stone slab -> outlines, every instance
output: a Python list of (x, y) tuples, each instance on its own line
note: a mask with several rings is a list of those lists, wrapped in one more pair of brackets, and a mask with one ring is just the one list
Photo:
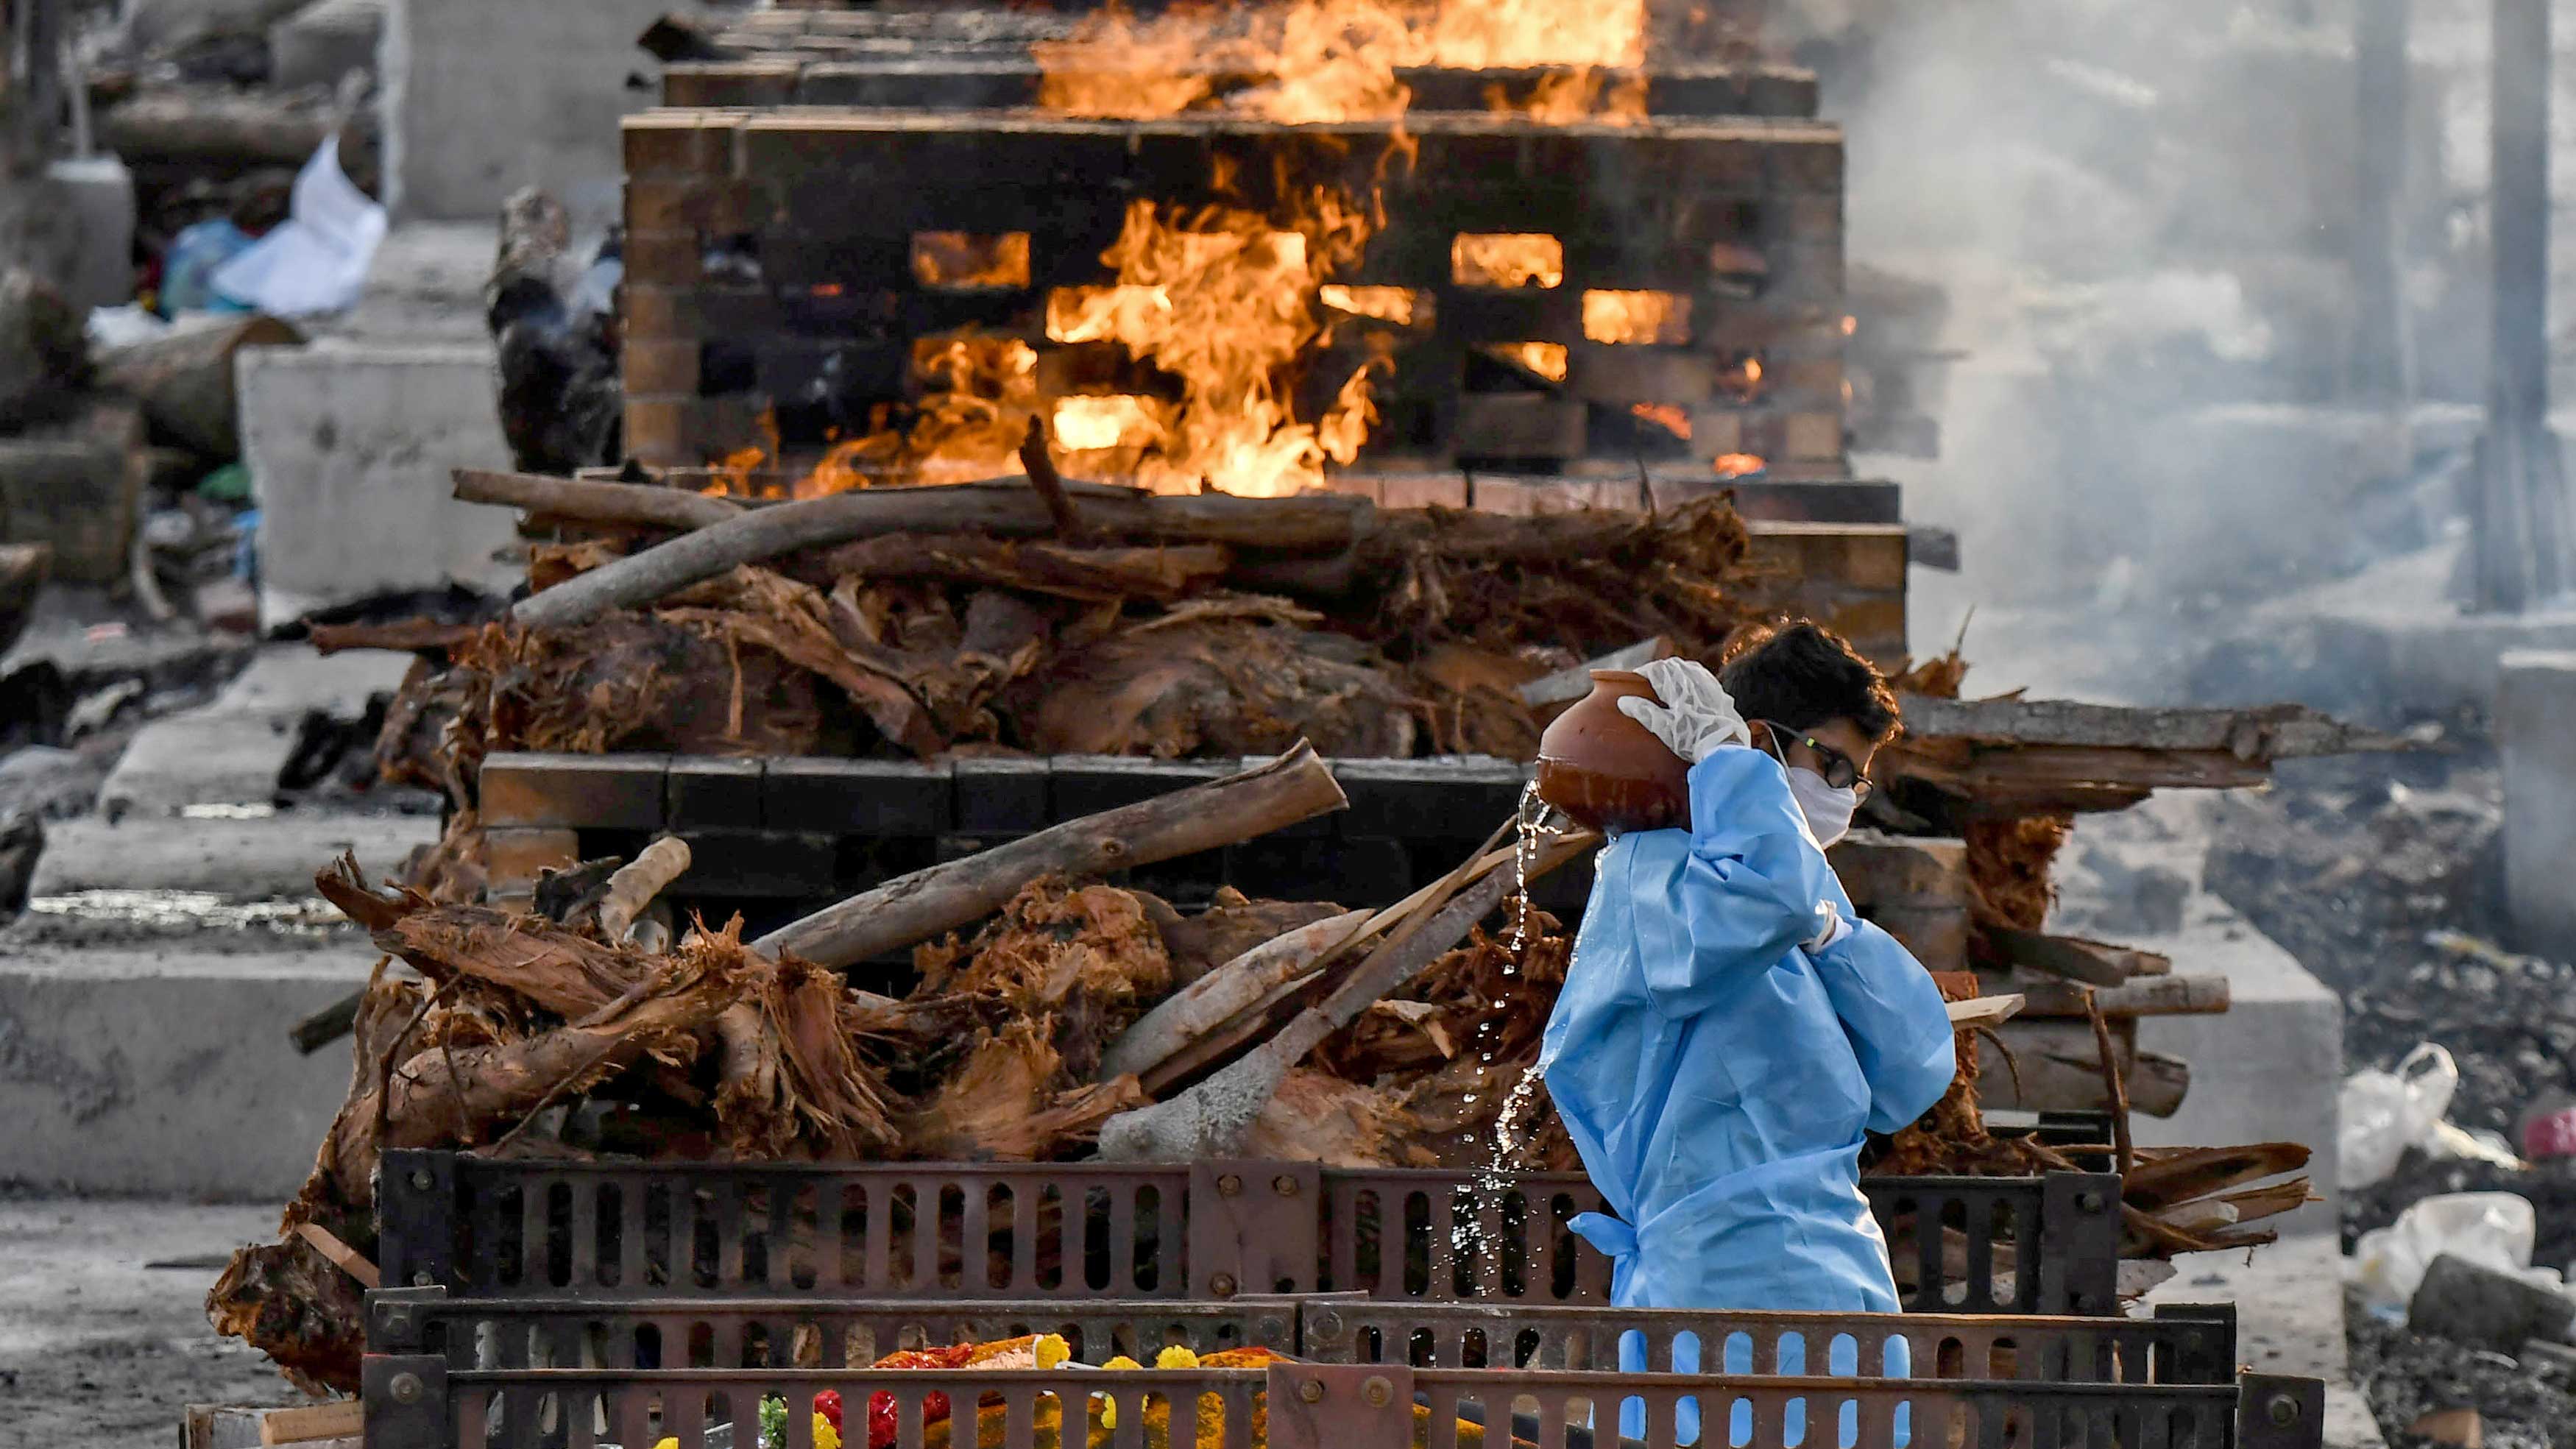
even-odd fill
[(2576, 946), (2576, 888), (2571, 888), (2569, 862), (2576, 857), (2576, 651), (2515, 650), (2501, 654), (2494, 717), (2501, 755), (2505, 810), (2503, 844), (2508, 907), (2520, 949), (2561, 958)]
[(621, 205), (623, 169), (619, 120), (657, 102), (659, 65), (635, 41), (665, 11), (693, 9), (664, 0), (588, 0), (581, 4), (527, 4), (517, 0), (391, 0), (386, 13), (380, 93), (388, 207), (400, 218), (483, 220), (493, 216), (509, 193), (531, 184), (550, 192), (572, 211), (579, 227), (615, 220)]
[(2140, 1117), (2134, 1123), (2138, 1143), (2148, 1146), (2229, 1145), (2279, 1140), (2302, 1143), (2313, 1151), (2307, 1170), (2318, 1191), (2328, 1198), (2275, 1220), (2285, 1233), (2334, 1233), (2337, 1088), (2343, 1075), (2341, 1002), (2289, 954), (2218, 899), (2204, 893), (2191, 899), (2182, 930), (2169, 936), (2124, 940), (2121, 944), (2170, 956), (2178, 972), (2225, 976), (2232, 1002), (2226, 1014), (2142, 1018), (2138, 1023), (2139, 1049), (2177, 1056), (2192, 1063), (2191, 1089), (2176, 1114), (2163, 1120)]
[(154, 722), (136, 736), (100, 791), (100, 807), (109, 818), (173, 816), (193, 805), (248, 805), (268, 802), (275, 796), (278, 773), (292, 748), (295, 723), (307, 709), (320, 708), (342, 718), (362, 714), (369, 695), (398, 687), (411, 656), (386, 651), (355, 651), (326, 658), (304, 645), (269, 645), (209, 705)]
[(305, 349), (249, 349), (236, 360), (245, 456), (261, 512), (257, 538), (263, 624), (275, 624), (320, 607), (386, 592), (441, 587), (452, 581), (504, 592), (524, 569), (507, 557), (516, 546), (512, 513), (453, 500), (449, 474), (456, 467), (507, 468), (511, 460), (498, 423), (494, 354), (487, 343), (394, 344), (327, 339)]
[(267, 819), (176, 819), (142, 816), (112, 822), (95, 815), (52, 824), (29, 890), (38, 899), (92, 891), (197, 892), (237, 902), (312, 897), (314, 872), (343, 853), (353, 853), (371, 877), (395, 873), (412, 850), (438, 840), (440, 824), (433, 816), (281, 814)]
[(385, 0), (318, 0), (270, 27), (271, 84), (283, 90), (313, 85), (333, 87), (350, 69), (376, 75), (385, 17)]
[(85, 1192), (158, 1194), (204, 1200), (279, 1200), (295, 1191), (310, 1170), (316, 1145), (345, 1094), (351, 1067), (346, 1043), (301, 1057), (285, 1041), (286, 1026), (364, 984), (373, 957), (363, 950), (286, 951), (224, 955), (92, 949), (15, 954), (0, 963), (0, 1158), (9, 1179)]

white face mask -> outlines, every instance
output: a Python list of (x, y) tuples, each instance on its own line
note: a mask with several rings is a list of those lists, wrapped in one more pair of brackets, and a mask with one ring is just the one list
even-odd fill
[(1858, 803), (1856, 789), (1830, 787), (1819, 774), (1792, 766), (1786, 771), (1792, 797), (1819, 847), (1830, 847), (1848, 834)]

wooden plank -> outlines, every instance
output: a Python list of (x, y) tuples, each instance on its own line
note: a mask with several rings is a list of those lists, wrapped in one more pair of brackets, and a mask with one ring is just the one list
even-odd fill
[(2120, 987), (2136, 976), (2164, 976), (2171, 971), (2170, 959), (2157, 954), (2071, 936), (2059, 936), (1991, 923), (1984, 925), (1981, 932), (1988, 946), (2008, 964), (2100, 987)]
[[(2092, 988), (2094, 1003), (2106, 1017), (2135, 1017), (2157, 1015), (2223, 1014), (2231, 1008), (2230, 980), (2220, 975), (2184, 974), (2144, 978), (2124, 985)], [(2085, 985), (2049, 978), (2013, 979), (2009, 984), (2029, 998), (2023, 1014), (2029, 1017), (2085, 1017)]]
[(2019, 993), (1983, 996), (1947, 1003), (1948, 1016), (1954, 1028), (1997, 1027), (2021, 1011), (2025, 1003), (2025, 997)]
[(2288, 704), (2249, 709), (2205, 708), (2136, 708), (2065, 701), (2010, 698), (1965, 701), (1906, 695), (1900, 700), (1910, 736), (2029, 746), (2053, 746), (2114, 752), (2159, 751), (2192, 754), (2219, 753), (2247, 762), (2407, 747), (2404, 740), (2341, 722), (2304, 706)]
[(268, 1411), (261, 1419), (261, 1444), (265, 1446), (305, 1443), (312, 1441), (357, 1436), (364, 1432), (364, 1408), (360, 1400), (346, 1399), (317, 1405), (288, 1407)]

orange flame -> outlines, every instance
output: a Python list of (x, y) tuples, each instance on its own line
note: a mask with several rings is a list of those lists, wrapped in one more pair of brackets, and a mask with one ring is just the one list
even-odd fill
[(1614, 125), (1642, 125), (1649, 117), (1647, 83), (1642, 76), (1624, 76), (1613, 83), (1601, 71), (1588, 67), (1544, 75), (1524, 98), (1514, 102), (1503, 83), (1490, 83), (1483, 92), (1487, 110), (1499, 114), (1516, 114), (1546, 125), (1567, 125), (1584, 122)]
[[(1321, 484), (1325, 462), (1352, 462), (1374, 416), (1365, 365), (1346, 381), (1322, 417), (1309, 424), (1293, 416), (1294, 364), (1324, 336), (1318, 305), (1324, 275), (1357, 259), (1369, 230), (1367, 218), (1340, 196), (1317, 190), (1292, 231), (1249, 211), (1215, 205), (1191, 212), (1146, 201), (1131, 202), (1120, 237), (1102, 257), (1118, 276), (1113, 286), (1057, 289), (1047, 300), (1047, 335), (1058, 342), (1108, 341), (1179, 380), (1179, 406), (1121, 422), (1120, 439), (1132, 439), (1131, 420), (1143, 431), (1149, 448), (1136, 467), (1136, 481), (1157, 492), (1191, 492), (1205, 485), (1243, 494), (1278, 495)], [(1076, 414), (1075, 427), (1098, 428), (1087, 414)]]
[(1326, 308), (1353, 316), (1389, 322), (1408, 327), (1416, 325), (1418, 312), (1422, 325), (1429, 325), (1432, 297), (1404, 288), (1389, 286), (1358, 286), (1339, 284), (1325, 284), (1319, 288), (1319, 300)]
[(1550, 290), (1563, 284), (1565, 274), (1562, 243), (1553, 235), (1533, 233), (1460, 233), (1453, 238), (1452, 257), (1453, 280), (1457, 285), (1508, 289), (1530, 286)]
[(1742, 453), (1729, 453), (1717, 456), (1713, 461), (1713, 469), (1719, 476), (1730, 478), (1745, 476), (1763, 471), (1767, 466), (1766, 460), (1760, 456)]
[(1607, 344), (1683, 344), (1689, 341), (1690, 300), (1687, 296), (1661, 291), (1586, 290), (1582, 295), (1581, 319), (1584, 336), (1592, 342)]
[(1495, 355), (1551, 382), (1564, 382), (1569, 374), (1569, 350), (1564, 344), (1536, 341), (1493, 345), (1489, 350)]
[[(1644, 56), (1645, 0), (1568, 4), (1561, 0), (1291, 0), (1281, 4), (1179, 10), (1145, 21), (1115, 8), (1085, 17), (1068, 40), (1037, 45), (1042, 107), (1069, 115), (1144, 120), (1200, 109), (1221, 109), (1289, 124), (1399, 118), (1410, 104), (1410, 90), (1395, 75), (1398, 68), (1638, 67)], [(1542, 83), (1546, 121), (1623, 115), (1628, 104), (1643, 112), (1643, 87), (1618, 86), (1605, 98), (1600, 78), (1577, 75), (1552, 86)], [(1220, 77), (1251, 77), (1252, 85), (1219, 93)]]
[(1655, 403), (1636, 403), (1631, 406), (1632, 414), (1641, 420), (1663, 428), (1680, 440), (1687, 441), (1692, 437), (1692, 423), (1687, 411), (1675, 405)]
[(1030, 235), (1024, 231), (985, 235), (951, 231), (916, 232), (911, 239), (910, 262), (914, 276), (922, 286), (946, 290), (979, 290), (1025, 288), (1030, 284)]

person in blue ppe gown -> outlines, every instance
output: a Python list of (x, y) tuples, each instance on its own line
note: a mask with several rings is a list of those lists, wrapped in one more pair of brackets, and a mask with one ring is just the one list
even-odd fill
[[(1896, 1313), (1900, 1306), (1884, 1240), (1858, 1183), (1865, 1132), (1897, 1132), (1938, 1102), (1954, 1078), (1953, 1037), (1940, 993), (1926, 969), (1889, 935), (1858, 918), (1822, 852), (1848, 830), (1873, 753), (1897, 728), (1896, 700), (1877, 671), (1831, 631), (1805, 621), (1756, 635), (1731, 651), (1718, 676), (1691, 660), (1663, 660), (1643, 669), (1658, 698), (1620, 704), (1688, 763), (1688, 827), (1626, 832), (1604, 846), (1568, 976), (1545, 1033), (1541, 1063), (1548, 1089), (1591, 1179), (1616, 1217), (1587, 1213), (1571, 1226), (1614, 1260), (1613, 1303), (1636, 1307)], [(1907, 1371), (1901, 1338), (1863, 1344), (1837, 1338), (1824, 1372), (1896, 1377)], [(1751, 1373), (1748, 1345), (1740, 1338), (1716, 1357), (1723, 1372)], [(1804, 1345), (1789, 1339), (1769, 1372), (1804, 1373)], [(1641, 1338), (1622, 1342), (1622, 1368), (1647, 1368)], [(1702, 1355), (1685, 1339), (1669, 1367), (1696, 1372)], [(1621, 1432), (1643, 1436), (1643, 1404), (1626, 1403)], [(1683, 1405), (1679, 1442), (1698, 1441), (1696, 1404)], [(1749, 1433), (1747, 1406), (1738, 1404), (1731, 1441)], [(1839, 1441), (1849, 1444), (1856, 1415), (1846, 1404)], [(1803, 1413), (1783, 1425), (1798, 1442)]]

